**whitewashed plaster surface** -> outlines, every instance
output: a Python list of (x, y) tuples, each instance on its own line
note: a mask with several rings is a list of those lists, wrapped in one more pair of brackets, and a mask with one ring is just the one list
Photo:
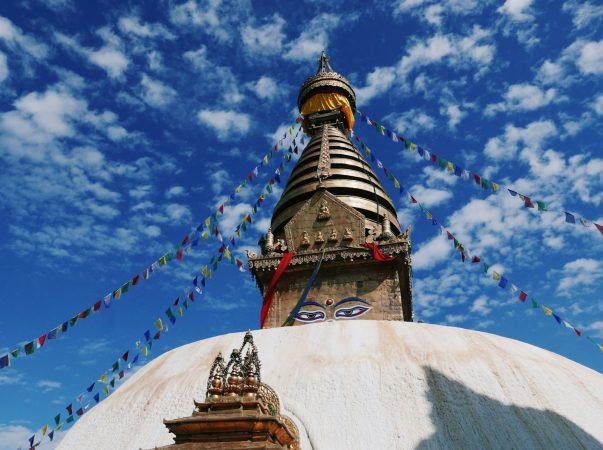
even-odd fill
[[(283, 410), (295, 420), (302, 433), (302, 448), (319, 450), (352, 449), (510, 448), (521, 449), (533, 448), (552, 449), (603, 448), (603, 375), (558, 355), (530, 345), (490, 334), (451, 327), (413, 323), (357, 320), (253, 331), (262, 366), (262, 379), (278, 392)], [(202, 402), (209, 368), (218, 352), (228, 357), (232, 348), (240, 346), (244, 333), (235, 333), (195, 342), (165, 353), (141, 369), (109, 397), (80, 419), (61, 441), (58, 449), (147, 449), (173, 442), (161, 420), (189, 416), (193, 409), (193, 398)]]

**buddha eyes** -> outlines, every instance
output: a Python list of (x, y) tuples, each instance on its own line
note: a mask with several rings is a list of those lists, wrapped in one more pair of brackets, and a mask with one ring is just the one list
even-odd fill
[(340, 319), (350, 319), (358, 317), (368, 312), (372, 308), (363, 306), (357, 305), (359, 306), (355, 306), (347, 308), (341, 308), (335, 311), (335, 318)]
[(325, 320), (325, 313), (321, 311), (308, 311), (302, 310), (298, 312), (295, 318), (300, 321), (308, 323)]

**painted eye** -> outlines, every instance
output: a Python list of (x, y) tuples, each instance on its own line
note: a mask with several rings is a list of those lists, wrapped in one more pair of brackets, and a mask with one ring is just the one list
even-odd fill
[(325, 316), (324, 312), (320, 311), (308, 311), (302, 310), (298, 312), (295, 318), (300, 321), (308, 323), (325, 320)]
[(359, 306), (355, 306), (348, 308), (342, 308), (338, 309), (335, 313), (335, 317), (339, 319), (350, 319), (358, 317), (368, 312), (372, 308), (358, 305)]

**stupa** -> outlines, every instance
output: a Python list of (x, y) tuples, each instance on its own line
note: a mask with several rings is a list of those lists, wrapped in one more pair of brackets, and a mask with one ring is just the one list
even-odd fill
[[(304, 82), (297, 100), (310, 141), (297, 163), (271, 219), (271, 229), (262, 237), (260, 254), (249, 254), (249, 265), (262, 294), (262, 329), (253, 332), (252, 350), (242, 353), (250, 334), (235, 333), (198, 341), (169, 351), (143, 367), (111, 395), (76, 422), (57, 449), (113, 449), (298, 449), (311, 450), (363, 449), (603, 448), (603, 377), (599, 373), (553, 353), (520, 342), (477, 331), (413, 322), (410, 231), (401, 227), (391, 198), (346, 134), (354, 126), (355, 94), (348, 80), (333, 71), (325, 54), (321, 55), (317, 73)], [(225, 362), (215, 352), (236, 348), (243, 339), (244, 345)], [(260, 377), (258, 353), (262, 354)]]

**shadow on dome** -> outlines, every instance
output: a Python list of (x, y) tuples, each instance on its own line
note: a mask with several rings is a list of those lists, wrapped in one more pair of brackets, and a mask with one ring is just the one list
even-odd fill
[(504, 404), (495, 399), (480, 394), (430, 367), (423, 367), (429, 389), (427, 396), (432, 406), (431, 419), (436, 430), (434, 434), (417, 445), (416, 449), (440, 449), (444, 448), (485, 449), (509, 448), (522, 449), (534, 448), (545, 449), (566, 449), (575, 448), (598, 449), (603, 448), (603, 444), (583, 429), (566, 418), (552, 411)]

